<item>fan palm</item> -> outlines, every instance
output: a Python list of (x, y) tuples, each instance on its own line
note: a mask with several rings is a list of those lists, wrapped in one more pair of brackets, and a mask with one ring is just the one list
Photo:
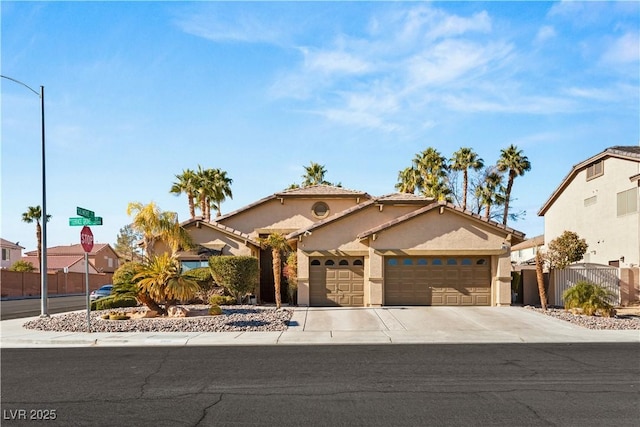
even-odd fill
[(273, 262), (272, 263), (274, 278), (274, 283), (276, 306), (278, 310), (281, 306), (281, 283), (282, 261), (282, 253), (291, 249), (284, 235), (280, 233), (270, 233), (267, 237), (260, 239), (260, 243), (271, 249)]
[[(22, 214), (22, 221), (27, 223), (31, 223), (35, 222), (36, 224), (37, 251), (38, 265), (41, 266), (42, 250), (42, 226), (41, 228), (42, 212), (41, 208), (38, 204), (37, 206), (28, 206), (27, 211)], [(47, 215), (47, 222), (51, 219), (51, 215)]]
[(413, 194), (417, 188), (421, 187), (421, 178), (419, 173), (417, 169), (413, 167), (407, 167), (398, 173), (398, 183), (394, 186), (399, 192), (404, 193), (409, 193)]
[(519, 150), (515, 145), (511, 145), (506, 149), (502, 149), (500, 158), (498, 159), (497, 166), (499, 172), (508, 172), (508, 179), (505, 194), (503, 224), (506, 225), (508, 217), (510, 198), (514, 180), (517, 176), (521, 176), (531, 169), (531, 164), (526, 156), (524, 156), (522, 150)]
[(491, 207), (495, 205), (500, 205), (504, 203), (504, 198), (503, 194), (504, 188), (502, 184), (503, 176), (494, 169), (489, 169), (486, 173), (482, 184), (476, 187), (475, 194), (479, 201), (479, 207), (485, 206), (485, 212), (484, 219), (491, 219)]
[(195, 200), (197, 189), (197, 176), (194, 170), (186, 169), (180, 174), (175, 176), (177, 181), (173, 183), (170, 192), (176, 195), (186, 194), (188, 199), (189, 209), (190, 215), (192, 219), (195, 218)]
[(132, 228), (142, 234), (142, 245), (146, 255), (150, 256), (154, 254), (154, 246), (156, 241), (161, 240), (165, 240), (174, 254), (180, 247), (187, 248), (191, 246), (191, 242), (189, 236), (179, 224), (176, 212), (164, 212), (160, 210), (154, 202), (144, 205), (138, 202), (130, 202), (127, 208), (127, 215), (132, 216), (133, 214)]
[(483, 159), (482, 159), (470, 148), (463, 147), (454, 153), (451, 159), (451, 169), (454, 170), (463, 172), (463, 189), (462, 187), (463, 194), (462, 209), (466, 211), (467, 205), (468, 179), (468, 170), (473, 169), (477, 171), (484, 167)]
[(306, 174), (302, 175), (303, 180), (302, 187), (321, 184), (329, 184), (324, 178), (327, 171), (324, 165), (321, 165), (312, 161), (309, 166), (304, 166)]
[(413, 160), (413, 167), (418, 171), (420, 178), (418, 187), (424, 196), (431, 197), (441, 200), (448, 200), (448, 197), (451, 192), (446, 181), (447, 171), (449, 167), (447, 163), (447, 159), (440, 154), (436, 149), (430, 147), (418, 154)]

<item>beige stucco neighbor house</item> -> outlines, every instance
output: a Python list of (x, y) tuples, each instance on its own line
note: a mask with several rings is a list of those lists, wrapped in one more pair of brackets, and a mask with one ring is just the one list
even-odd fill
[(4, 239), (0, 238), (1, 255), (1, 259), (0, 268), (7, 269), (11, 267), (15, 262), (21, 260), (23, 247), (18, 244), (19, 242), (14, 243)]
[(298, 256), (298, 285), (297, 304), (305, 306), (456, 305), (511, 305), (510, 276), (510, 246), (524, 240), (525, 234), (449, 204), (410, 194), (397, 194), (375, 197), (363, 192), (325, 185), (317, 185), (280, 192), (208, 222), (199, 217), (182, 223), (200, 249), (178, 255), (184, 264), (194, 266), (205, 262), (213, 254), (254, 256), (259, 258), (261, 267), (259, 298), (263, 303), (274, 302), (271, 251), (260, 247), (259, 238), (274, 232), (284, 233)]
[(610, 265), (622, 267), (636, 267), (640, 265), (640, 216), (638, 212), (639, 202), (640, 170), (640, 146), (614, 146), (574, 166), (539, 211), (537, 215), (544, 216), (545, 242), (549, 242), (568, 230), (573, 231), (586, 240), (589, 247), (583, 260), (588, 263)]

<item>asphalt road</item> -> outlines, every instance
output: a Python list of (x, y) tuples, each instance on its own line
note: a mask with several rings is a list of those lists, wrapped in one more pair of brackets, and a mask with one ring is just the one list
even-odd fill
[[(4, 320), (36, 316), (41, 315), (41, 298), (28, 298), (27, 299), (11, 300), (6, 300), (0, 301), (0, 320)], [(82, 309), (86, 309), (86, 294), (79, 296), (48, 297), (48, 313), (53, 314)]]
[[(611, 344), (418, 345), (344, 346), (279, 346), (10, 349), (2, 349), (2, 425), (119, 426), (226, 426), (230, 425), (423, 426), (637, 426), (640, 406), (640, 344)], [(23, 416), (50, 419), (46, 421), (17, 419)]]

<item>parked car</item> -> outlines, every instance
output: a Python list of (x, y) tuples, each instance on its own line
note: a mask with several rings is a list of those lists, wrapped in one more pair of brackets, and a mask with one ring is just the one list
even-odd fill
[(108, 284), (101, 286), (99, 289), (95, 290), (90, 293), (90, 300), (93, 301), (111, 295), (113, 286), (112, 284)]

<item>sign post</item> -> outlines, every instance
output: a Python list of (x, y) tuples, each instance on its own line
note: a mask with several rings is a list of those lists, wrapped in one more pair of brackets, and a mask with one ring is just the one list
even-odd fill
[(89, 280), (89, 271), (88, 254), (93, 248), (94, 242), (94, 238), (91, 230), (88, 226), (84, 226), (81, 231), (80, 236), (81, 244), (85, 252), (84, 254), (85, 270), (85, 285), (86, 291), (87, 313), (87, 329), (90, 334), (91, 331), (91, 323), (90, 319), (91, 307), (90, 301)]

